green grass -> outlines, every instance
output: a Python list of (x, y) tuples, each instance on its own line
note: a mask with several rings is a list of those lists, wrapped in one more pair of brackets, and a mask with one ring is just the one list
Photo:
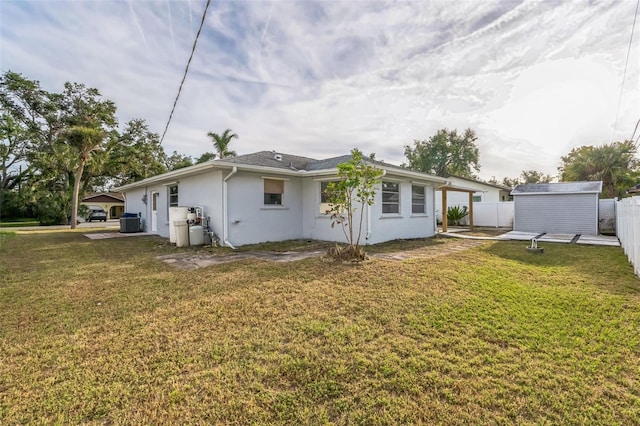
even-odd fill
[[(77, 232), (0, 234), (0, 424), (376, 424), (637, 424), (640, 408), (640, 285), (620, 248), (546, 244), (544, 255), (526, 253), (524, 242), (488, 242), (479, 247), (433, 258), (400, 262), (375, 259), (358, 266), (326, 263), (317, 257), (293, 263), (242, 261), (196, 270), (175, 270), (154, 257), (176, 251), (159, 238), (147, 237), (90, 241)], [(455, 240), (423, 240), (422, 245), (440, 251)], [(403, 241), (387, 245), (399, 250)], [(421, 243), (407, 242), (414, 249)]]
[(7, 221), (0, 221), (0, 227), (14, 227), (35, 226), (39, 226), (39, 222), (37, 219), (25, 218), (20, 218), (22, 219), (18, 219)]

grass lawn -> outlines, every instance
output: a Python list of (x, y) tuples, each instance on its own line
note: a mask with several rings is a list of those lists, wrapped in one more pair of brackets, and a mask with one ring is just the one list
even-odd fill
[[(0, 424), (414, 424), (637, 424), (640, 417), (640, 285), (620, 248), (547, 244), (543, 255), (527, 253), (524, 242), (487, 242), (479, 247), (429, 259), (400, 261), (376, 259), (359, 266), (327, 264), (317, 257), (293, 263), (243, 261), (190, 271), (176, 270), (154, 258), (176, 250), (155, 236), (88, 241), (79, 231), (0, 235)], [(443, 248), (455, 240), (428, 240), (423, 244)]]
[(14, 227), (35, 226), (39, 226), (40, 222), (36, 219), (16, 219), (18, 220), (6, 221), (0, 221), (0, 227)]

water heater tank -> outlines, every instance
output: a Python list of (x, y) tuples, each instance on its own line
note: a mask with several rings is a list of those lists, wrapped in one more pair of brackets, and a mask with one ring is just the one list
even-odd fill
[(188, 207), (176, 206), (178, 207), (169, 207), (169, 237), (171, 243), (176, 243), (176, 231), (174, 226), (174, 222), (184, 221), (186, 224), (188, 211)]

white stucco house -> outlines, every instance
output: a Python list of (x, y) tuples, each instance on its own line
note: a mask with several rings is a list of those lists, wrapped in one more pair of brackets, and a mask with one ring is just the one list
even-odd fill
[[(166, 237), (170, 234), (170, 206), (200, 206), (221, 243), (230, 247), (254, 243), (302, 238), (330, 241), (344, 241), (344, 235), (339, 226), (331, 228), (331, 220), (325, 213), (326, 207), (323, 190), (328, 182), (337, 179), (337, 164), (350, 160), (350, 155), (320, 160), (270, 151), (264, 151), (236, 157), (210, 161), (149, 178), (117, 188), (125, 196), (126, 212), (138, 213), (142, 219), (145, 230)], [(362, 234), (364, 244), (372, 244), (396, 239), (429, 237), (436, 234), (435, 209), (435, 191), (450, 182), (444, 178), (413, 171), (381, 162), (366, 160), (385, 172), (372, 206), (365, 206)]]

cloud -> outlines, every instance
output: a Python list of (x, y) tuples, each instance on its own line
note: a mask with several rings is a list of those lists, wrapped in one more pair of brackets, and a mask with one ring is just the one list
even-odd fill
[[(482, 178), (516, 176), (526, 168), (554, 174), (560, 158), (574, 146), (604, 143), (630, 135), (638, 118), (640, 99), (640, 37), (635, 37), (616, 131), (612, 129), (635, 5), (630, 2), (582, 2), (484, 1), (480, 2), (294, 1), (213, 1), (164, 148), (197, 156), (210, 148), (206, 133), (230, 128), (241, 136), (234, 149), (242, 154), (268, 148), (317, 158), (343, 154), (355, 146), (386, 160), (401, 164), (405, 145), (430, 136), (439, 128), (474, 128), (479, 136)], [(3, 2), (0, 32), (2, 39), (2, 70), (12, 69), (41, 82), (47, 90), (60, 91), (64, 81), (78, 81), (97, 88), (118, 105), (121, 123), (133, 117), (144, 117), (156, 133), (163, 130), (199, 25), (204, 2), (178, 1), (165, 2), (77, 1), (38, 2)]]

